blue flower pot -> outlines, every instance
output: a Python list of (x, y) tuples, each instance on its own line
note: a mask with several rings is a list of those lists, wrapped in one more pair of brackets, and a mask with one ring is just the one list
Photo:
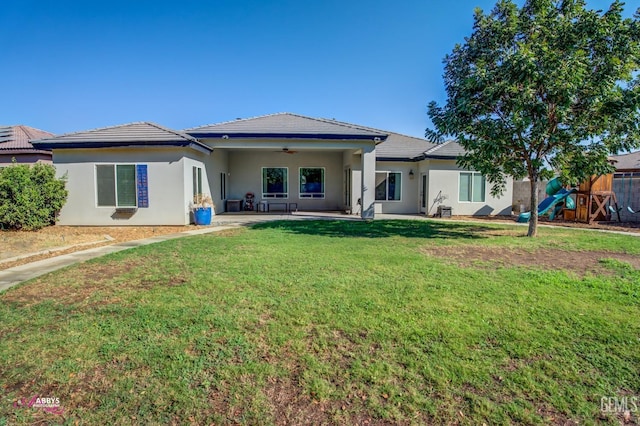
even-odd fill
[(210, 225), (211, 223), (212, 211), (211, 207), (203, 207), (199, 208), (194, 208), (194, 221), (196, 225)]

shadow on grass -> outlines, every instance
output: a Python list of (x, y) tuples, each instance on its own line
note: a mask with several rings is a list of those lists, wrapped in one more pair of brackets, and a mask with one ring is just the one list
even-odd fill
[(251, 228), (259, 230), (270, 229), (278, 229), (297, 234), (318, 235), (336, 237), (353, 237), (376, 238), (398, 236), (410, 238), (440, 238), (473, 239), (488, 238), (484, 233), (493, 229), (488, 227), (471, 224), (436, 222), (413, 220), (386, 220), (364, 221), (338, 220), (304, 220), (302, 221), (281, 221), (265, 222), (252, 225)]

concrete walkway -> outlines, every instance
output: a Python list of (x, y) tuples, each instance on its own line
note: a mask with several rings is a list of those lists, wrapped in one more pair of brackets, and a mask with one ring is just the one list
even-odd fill
[(109, 254), (133, 248), (192, 235), (198, 235), (210, 233), (266, 221), (285, 220), (332, 219), (359, 219), (353, 217), (332, 213), (305, 213), (301, 212), (294, 214), (272, 214), (218, 215), (213, 218), (211, 227), (171, 234), (167, 234), (140, 240), (130, 241), (74, 252), (29, 263), (0, 271), (0, 293), (20, 283), (71, 265)]
[(171, 234), (167, 234), (140, 240), (124, 242), (71, 253), (50, 258), (26, 264), (0, 271), (0, 292), (10, 288), (20, 283), (76, 263), (82, 262), (105, 255), (133, 248), (192, 235), (198, 235), (216, 232), (237, 227), (237, 225), (229, 225), (225, 226), (217, 226)]

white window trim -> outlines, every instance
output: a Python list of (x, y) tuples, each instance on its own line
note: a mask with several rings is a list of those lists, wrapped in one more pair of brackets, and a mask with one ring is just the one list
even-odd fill
[[(290, 189), (290, 175), (288, 167), (276, 166), (261, 166), (260, 184), (261, 194), (263, 199), (284, 200), (289, 199)], [(264, 189), (264, 169), (268, 168), (277, 169), (285, 169), (287, 177), (286, 181), (287, 193), (266, 193), (261, 191)], [(279, 197), (267, 195), (268, 194), (284, 194), (284, 197)]]
[[(311, 166), (303, 166), (298, 169), (299, 173), (298, 178), (298, 195), (300, 199), (311, 200), (321, 200), (325, 199), (326, 191), (326, 171), (325, 167)], [(323, 178), (322, 186), (325, 190), (321, 193), (304, 193), (300, 192), (301, 180), (302, 176), (301, 169), (319, 169), (323, 170), (322, 176)], [(313, 194), (321, 194), (321, 196), (314, 197)], [(312, 194), (308, 197), (307, 194)]]
[[(138, 190), (137, 185), (138, 179), (138, 173), (137, 168), (138, 164), (145, 164), (143, 163), (121, 163), (110, 162), (106, 163), (94, 163), (94, 193), (95, 197), (94, 202), (96, 208), (103, 209), (138, 209)], [(134, 171), (135, 193), (136, 194), (135, 201), (135, 206), (118, 206), (117, 203), (118, 198), (117, 187), (117, 165), (130, 165), (134, 166)], [(102, 206), (98, 205), (98, 187), (97, 170), (97, 166), (114, 166), (115, 185), (114, 192), (116, 205), (112, 206)]]
[[(458, 188), (457, 186), (458, 192), (458, 203), (473, 204), (486, 203), (487, 195), (486, 197), (487, 182), (485, 177), (484, 179), (484, 201), (473, 201), (473, 175), (478, 174), (484, 177), (481, 172), (467, 170), (467, 171), (462, 170), (458, 172)], [(472, 174), (471, 185), (471, 201), (464, 201), (460, 200), (460, 189), (461, 175), (464, 173), (468, 173)]]
[[(375, 174), (382, 173), (388, 174), (386, 179), (387, 183), (387, 189), (386, 193), (387, 195), (387, 199), (385, 200), (375, 200), (375, 203), (398, 203), (403, 201), (402, 193), (404, 188), (404, 178), (403, 173), (402, 171), (394, 170), (377, 170), (376, 169)], [(400, 199), (396, 200), (389, 200), (388, 197), (388, 177), (389, 173), (398, 173), (400, 174), (401, 182)], [(374, 190), (374, 198), (375, 196), (375, 188)]]

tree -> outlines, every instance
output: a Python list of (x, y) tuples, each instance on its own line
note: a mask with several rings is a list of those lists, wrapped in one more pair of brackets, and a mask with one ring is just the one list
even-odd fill
[(54, 224), (57, 216), (67, 197), (64, 178), (55, 178), (55, 168), (51, 165), (43, 164), (27, 165), (14, 164), (0, 169), (0, 228), (33, 230)]
[(537, 232), (538, 181), (551, 176), (554, 170), (560, 172), (566, 184), (574, 184), (593, 174), (611, 172), (613, 167), (606, 161), (609, 154), (640, 147), (640, 8), (632, 18), (622, 18), (624, 3), (616, 0), (606, 12), (587, 10), (584, 0), (526, 0), (521, 9), (510, 0), (500, 0), (488, 16), (476, 8), (472, 35), (445, 57), (444, 81), (447, 94), (446, 104), (442, 107), (431, 101), (427, 110), (435, 129), (427, 129), (426, 136), (435, 141), (441, 141), (446, 137), (454, 137), (467, 151), (457, 160), (460, 167), (473, 168), (484, 174), (492, 186), (492, 194), (497, 195), (505, 191), (507, 175), (519, 180), (527, 175), (531, 183), (531, 218), (527, 235), (535, 236)]

